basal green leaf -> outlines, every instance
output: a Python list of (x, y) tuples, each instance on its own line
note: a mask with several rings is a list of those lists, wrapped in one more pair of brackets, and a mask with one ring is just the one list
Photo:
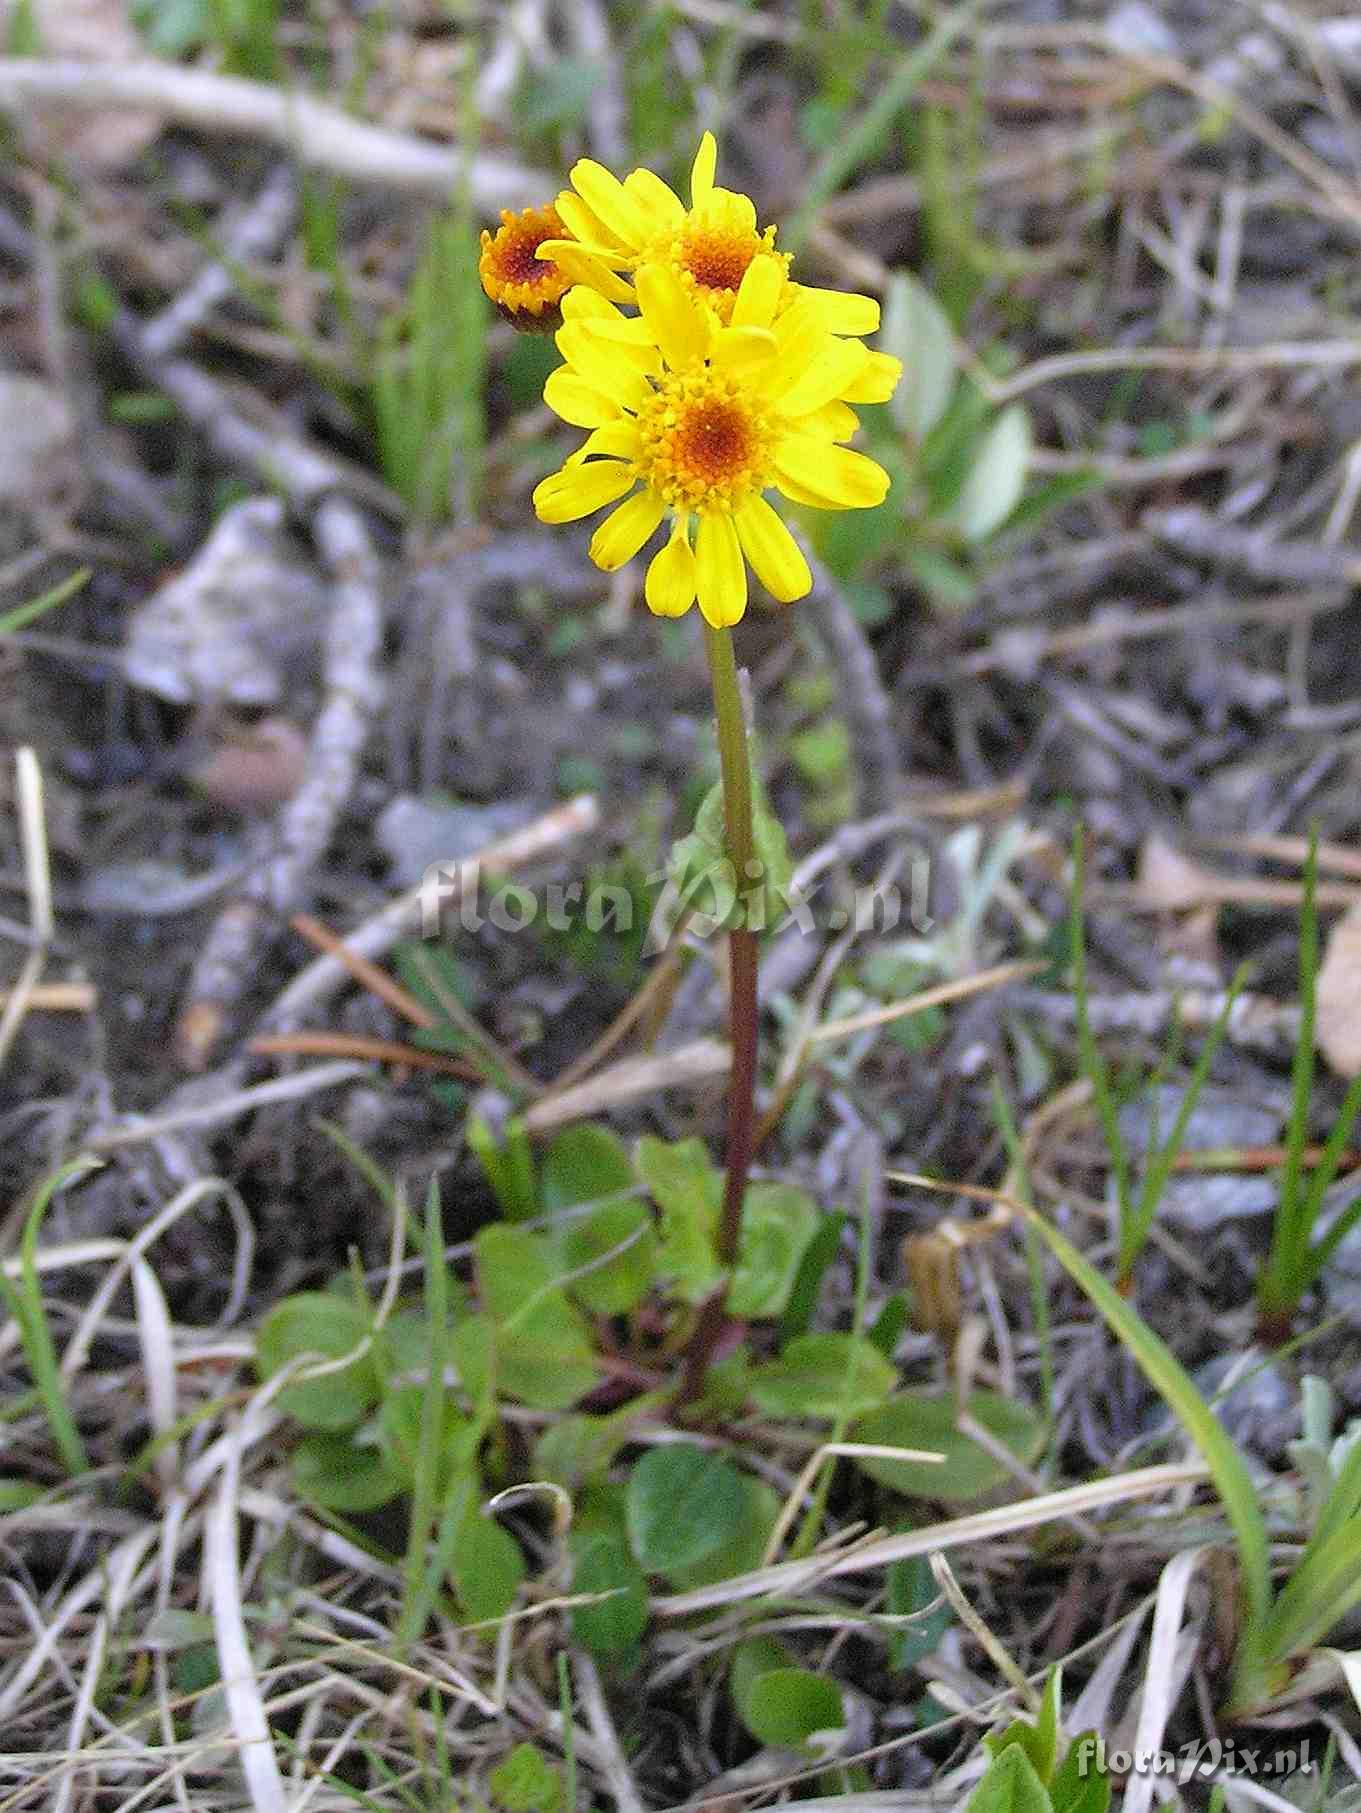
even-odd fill
[[(303, 1292), (288, 1297), (266, 1316), (257, 1336), (256, 1364), (262, 1378), (269, 1379), (299, 1356), (310, 1354), (321, 1360), (338, 1359), (355, 1350), (370, 1332), (371, 1318), (350, 1299), (328, 1292)], [(366, 1352), (351, 1364), (317, 1378), (287, 1385), (277, 1400), (280, 1409), (310, 1429), (337, 1431), (354, 1427), (377, 1399), (379, 1386), (372, 1355)]]
[(605, 1128), (585, 1124), (565, 1129), (554, 1138), (543, 1157), (540, 1178), (540, 1198), (543, 1211), (550, 1213), (586, 1202), (596, 1202), (634, 1187), (634, 1177), (627, 1151), (621, 1141)]
[(832, 1679), (794, 1665), (780, 1645), (772, 1640), (757, 1638), (740, 1645), (735, 1654), (730, 1684), (735, 1707), (744, 1725), (759, 1742), (779, 1748), (806, 1749), (816, 1734), (840, 1730), (845, 1724), (845, 1710), (840, 1690)]
[[(571, 1273), (591, 1264), (594, 1268), (571, 1279), (570, 1288), (574, 1296), (593, 1312), (609, 1315), (625, 1314), (642, 1301), (652, 1287), (657, 1270), (659, 1246), (651, 1212), (645, 1203), (632, 1198), (603, 1203), (583, 1220), (573, 1223), (563, 1234), (563, 1258)], [(623, 1245), (623, 1250), (603, 1264), (596, 1263), (606, 1254)]]
[(667, 1578), (673, 1587), (682, 1591), (713, 1584), (759, 1567), (780, 1512), (781, 1500), (772, 1488), (763, 1481), (741, 1474), (746, 1502), (742, 1517), (726, 1546), (688, 1564), (667, 1569)]
[(305, 1437), (294, 1453), (291, 1472), (294, 1488), (301, 1499), (341, 1513), (363, 1513), (387, 1504), (404, 1489), (406, 1478), (390, 1466), (386, 1457), (378, 1448), (357, 1446), (345, 1435), (316, 1434)]
[(967, 542), (979, 542), (987, 538), (1013, 511), (1021, 497), (1029, 467), (1032, 443), (1030, 416), (1023, 403), (1014, 403), (1002, 411), (975, 451), (971, 467), (951, 513), (951, 519)]
[(1108, 1813), (1111, 1795), (1110, 1777), (1096, 1766), (1096, 1732), (1081, 1733), (1072, 1740), (1064, 1760), (1052, 1780), (1049, 1791), (1055, 1813)]
[(473, 1622), (500, 1618), (509, 1610), (525, 1574), (524, 1556), (516, 1540), (492, 1518), (483, 1514), (476, 1506), (475, 1494), (460, 1526), (450, 1568), (451, 1579), (462, 1606)]
[[(854, 1422), (847, 1438), (859, 1443), (920, 1449), (944, 1453), (945, 1462), (937, 1464), (864, 1455), (851, 1457), (855, 1466), (880, 1483), (906, 1495), (965, 1503), (1011, 1479), (1006, 1467), (955, 1427), (955, 1398), (906, 1391)], [(1044, 1425), (1026, 1405), (981, 1390), (969, 1396), (968, 1411), (1024, 1463), (1033, 1462), (1044, 1440)]]
[(1010, 1745), (994, 1760), (965, 1805), (964, 1813), (1053, 1813), (1052, 1803), (1029, 1758), (1021, 1748)]
[(627, 1486), (625, 1503), (627, 1528), (634, 1555), (645, 1571), (663, 1573), (697, 1562), (734, 1542), (749, 1511), (743, 1476), (726, 1458), (689, 1443), (651, 1448), (634, 1467)]
[(540, 1297), (512, 1323), (502, 1324), (497, 1330), (496, 1373), (499, 1390), (537, 1409), (561, 1409), (571, 1405), (593, 1388), (598, 1376), (589, 1330), (584, 1318), (560, 1290), (555, 1289)]
[(790, 1342), (778, 1359), (754, 1368), (749, 1387), (751, 1397), (766, 1414), (776, 1417), (813, 1417), (831, 1420), (841, 1414), (862, 1415), (890, 1396), (898, 1382), (897, 1369), (866, 1339), (841, 1332), (804, 1335)]
[(750, 1185), (746, 1192), (729, 1302), (731, 1313), (740, 1318), (778, 1317), (787, 1305), (804, 1253), (816, 1232), (820, 1217), (816, 1205), (806, 1192), (785, 1183), (764, 1181)]
[(721, 1173), (711, 1164), (704, 1143), (696, 1139), (670, 1143), (648, 1136), (639, 1140), (636, 1156), (638, 1173), (659, 1209), (661, 1237), (658, 1272), (673, 1281), (677, 1293), (687, 1302), (698, 1303), (714, 1289), (722, 1275), (713, 1249), (723, 1190)]

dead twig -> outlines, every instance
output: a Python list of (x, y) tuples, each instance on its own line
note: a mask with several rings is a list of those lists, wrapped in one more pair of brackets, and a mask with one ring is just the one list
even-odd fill
[[(125, 64), (17, 58), (0, 60), (0, 110), (19, 114), (50, 105), (94, 111), (116, 108), (156, 112), (190, 127), (276, 144), (305, 166), (324, 169), (359, 182), (410, 191), (444, 201), (466, 174), (463, 153), (355, 119), (342, 109), (280, 86), (152, 61)], [(553, 178), (495, 154), (480, 151), (466, 172), (475, 205), (488, 212), (542, 203), (556, 188)]]
[(381, 692), (376, 667), (381, 631), (379, 568), (368, 531), (359, 510), (345, 497), (325, 497), (314, 514), (313, 528), (318, 550), (334, 582), (334, 606), (329, 620), (325, 658), (326, 695), (313, 727), (303, 782), (278, 815), (276, 852), (216, 921), (193, 971), (176, 1034), (177, 1053), (186, 1068), (201, 1071), (220, 1036), (227, 1016), (247, 987), (259, 938), (267, 914), (286, 914), (296, 901), (314, 864), (323, 854), (350, 793)]
[(901, 806), (904, 785), (894, 709), (867, 638), (840, 588), (820, 565), (812, 562), (813, 588), (808, 601), (818, 629), (826, 641), (840, 678), (842, 706), (859, 769), (861, 785), (860, 808), (867, 817)]

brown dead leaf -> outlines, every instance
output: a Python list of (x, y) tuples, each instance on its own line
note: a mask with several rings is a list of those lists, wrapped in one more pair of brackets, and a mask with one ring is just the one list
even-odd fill
[(1338, 921), (1329, 936), (1317, 983), (1316, 1044), (1334, 1070), (1346, 1078), (1361, 1074), (1361, 905), (1353, 905)]

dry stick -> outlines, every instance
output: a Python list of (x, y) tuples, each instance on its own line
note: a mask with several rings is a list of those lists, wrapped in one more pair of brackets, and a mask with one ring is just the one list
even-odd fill
[(293, 172), (287, 163), (281, 163), (266, 179), (255, 197), (222, 234), (224, 258), (208, 262), (172, 302), (144, 325), (140, 336), (145, 357), (156, 361), (173, 357), (218, 305), (234, 293), (237, 287), (236, 268), (271, 255), (287, 236), (296, 213), (297, 199)]
[(381, 635), (380, 575), (377, 559), (362, 515), (348, 499), (335, 494), (323, 499), (314, 513), (313, 530), (318, 549), (335, 585), (325, 647), (325, 698), (313, 726), (304, 781), (278, 815), (278, 851), (216, 920), (193, 971), (176, 1035), (177, 1052), (186, 1069), (201, 1070), (220, 1037), (227, 1015), (249, 985), (257, 943), (270, 914), (284, 914), (294, 905), (310, 871), (323, 854), (351, 792), (382, 689), (376, 671)]
[(815, 612), (817, 625), (828, 644), (841, 680), (842, 704), (861, 778), (861, 809), (866, 816), (887, 812), (902, 804), (904, 784), (895, 726), (894, 709), (880, 675), (872, 648), (845, 597), (820, 564), (811, 563), (814, 582), (808, 605)]
[[(444, 202), (465, 177), (465, 157), (458, 151), (362, 122), (334, 106), (271, 85), (158, 62), (100, 64), (70, 60), (0, 59), (0, 111), (27, 113), (49, 104), (91, 111), (119, 108), (160, 113), (192, 128), (277, 144), (302, 163), (362, 182), (413, 191)], [(559, 186), (550, 176), (485, 151), (476, 155), (466, 173), (474, 204), (486, 211), (541, 203)]]
[(425, 1070), (478, 1083), (485, 1082), (484, 1071), (467, 1061), (386, 1039), (337, 1031), (317, 1030), (292, 1033), (259, 1035), (248, 1042), (247, 1050), (255, 1055), (305, 1055), (369, 1059), (413, 1069)]

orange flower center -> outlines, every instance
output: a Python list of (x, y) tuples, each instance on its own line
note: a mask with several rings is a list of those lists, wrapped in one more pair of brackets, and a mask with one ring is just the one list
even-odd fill
[(572, 281), (556, 263), (536, 257), (538, 248), (546, 239), (569, 237), (554, 207), (550, 205), (516, 214), (502, 210), (500, 227), (495, 236), (482, 232), (479, 272), (485, 293), (509, 319), (522, 325), (523, 317), (545, 317), (545, 325), (558, 323), (557, 305)]
[(672, 508), (702, 513), (731, 511), (767, 483), (774, 433), (765, 405), (744, 390), (740, 381), (707, 365), (668, 375), (636, 415), (642, 447), (636, 465), (640, 478)]
[(753, 257), (760, 248), (760, 241), (752, 234), (736, 234), (730, 231), (701, 228), (684, 233), (679, 244), (680, 261), (698, 285), (711, 290), (737, 290)]

